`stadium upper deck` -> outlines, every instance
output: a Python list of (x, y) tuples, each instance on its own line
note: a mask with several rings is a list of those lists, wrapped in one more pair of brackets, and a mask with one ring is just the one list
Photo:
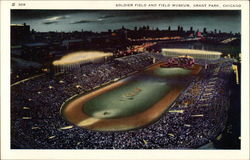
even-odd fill
[(178, 49), (172, 48), (174, 49), (169, 48), (166, 48), (162, 49), (162, 54), (164, 54), (166, 56), (171, 56), (169, 57), (175, 56), (173, 57), (178, 56), (187, 56), (185, 55), (189, 56), (199, 59), (218, 60), (216, 59), (219, 59), (221, 57), (222, 53), (214, 51), (197, 50), (195, 49)]

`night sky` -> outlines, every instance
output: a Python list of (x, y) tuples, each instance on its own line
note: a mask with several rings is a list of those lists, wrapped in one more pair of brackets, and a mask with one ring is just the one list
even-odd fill
[(211, 10), (207, 11), (203, 10), (202, 11), (182, 10), (178, 11), (178, 10), (172, 11), (174, 10), (11, 10), (11, 24), (20, 24), (25, 23), (31, 26), (31, 30), (32, 29), (43, 32), (50, 31), (62, 31), (66, 32), (73, 31), (95, 31), (99, 32), (102, 31), (106, 31), (109, 29), (118, 29), (123, 26), (132, 29), (136, 26), (139, 27), (144, 25), (148, 25), (152, 28), (167, 29), (169, 25), (172, 29), (176, 29), (178, 25), (183, 26), (184, 30), (188, 30), (192, 25), (195, 30), (199, 29), (201, 31), (205, 26), (208, 31), (216, 29), (224, 32), (228, 32), (232, 31), (234, 33), (241, 32), (241, 12), (236, 10), (228, 10), (220, 11)]

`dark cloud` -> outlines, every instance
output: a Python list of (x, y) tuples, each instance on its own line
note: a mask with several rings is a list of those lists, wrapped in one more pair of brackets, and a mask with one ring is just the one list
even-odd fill
[(128, 11), (116, 11), (118, 12), (115, 16), (128, 17), (132, 20), (139, 20), (137, 21), (146, 20), (151, 20), (167, 18), (182, 17), (191, 17), (189, 16), (196, 17), (196, 16), (203, 17), (209, 17), (228, 16), (240, 16), (241, 14), (240, 10), (132, 10)]
[(105, 15), (98, 17), (102, 19), (108, 18), (112, 18), (116, 16), (113, 15)]
[(48, 22), (43, 22), (43, 24), (47, 25), (59, 23), (56, 21), (46, 21)]
[(84, 20), (79, 20), (81, 21), (76, 21), (70, 24), (76, 24), (85, 23), (89, 23), (94, 22), (96, 21)]
[(102, 19), (99, 19), (95, 20), (84, 20), (76, 21), (69, 24), (75, 24), (88, 23), (98, 22), (102, 21)]
[(11, 16), (12, 20), (21, 20), (26, 19), (24, 20), (31, 19), (44, 19), (55, 16), (67, 15), (73, 13), (80, 13), (83, 11), (75, 10), (11, 10)]

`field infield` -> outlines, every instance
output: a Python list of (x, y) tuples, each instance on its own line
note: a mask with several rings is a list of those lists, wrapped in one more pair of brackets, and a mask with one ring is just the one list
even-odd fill
[(101, 131), (120, 131), (129, 130), (142, 127), (151, 123), (160, 118), (187, 86), (188, 84), (183, 81), (176, 83), (176, 80), (188, 76), (198, 74), (202, 66), (196, 65), (190, 70), (179, 68), (161, 68), (159, 63), (139, 73), (118, 81), (89, 93), (72, 99), (66, 102), (61, 112), (68, 121), (82, 128)]

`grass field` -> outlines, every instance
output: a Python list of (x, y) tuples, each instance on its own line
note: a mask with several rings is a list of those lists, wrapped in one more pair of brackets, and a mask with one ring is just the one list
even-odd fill
[[(102, 94), (90, 100), (84, 104), (83, 111), (90, 116), (97, 118), (118, 118), (130, 116), (144, 111), (152, 106), (161, 99), (174, 87), (170, 80), (167, 79), (167, 77), (171, 78), (172, 76), (183, 75), (188, 75), (191, 71), (185, 69), (177, 68), (158, 68), (152, 71), (148, 71), (139, 75), (133, 76), (133, 78), (129, 80), (129, 82), (104, 94)], [(179, 83), (179, 87), (184, 87), (185, 83)]]

